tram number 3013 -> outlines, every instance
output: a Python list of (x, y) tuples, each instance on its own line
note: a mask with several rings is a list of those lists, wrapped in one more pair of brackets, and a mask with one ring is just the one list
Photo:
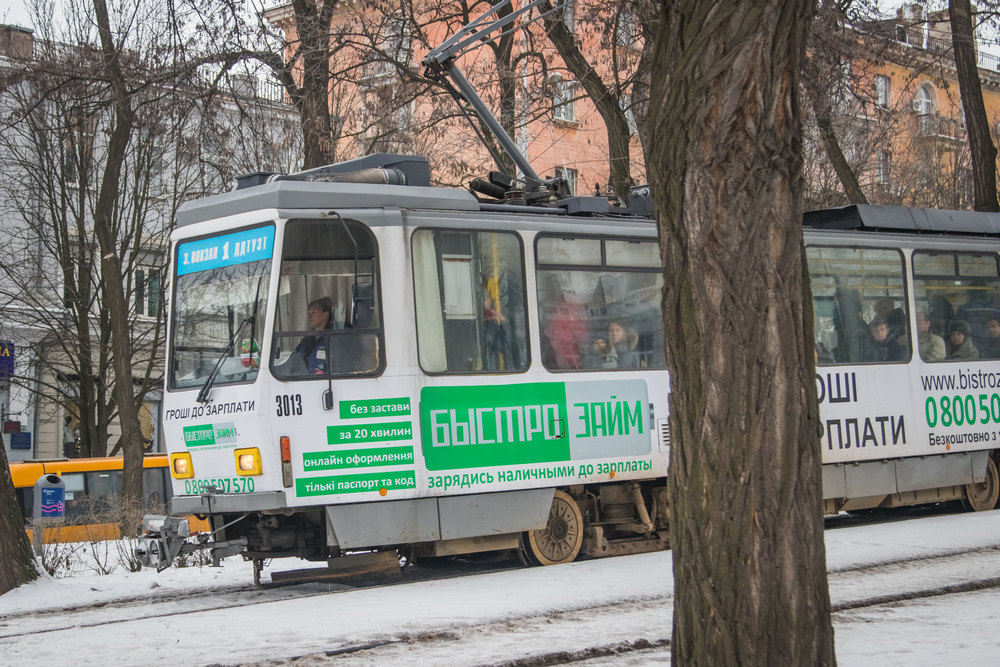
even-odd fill
[(276, 404), (276, 412), (278, 417), (291, 416), (300, 416), (303, 414), (302, 403), (302, 398), (300, 394), (280, 394), (275, 396)]

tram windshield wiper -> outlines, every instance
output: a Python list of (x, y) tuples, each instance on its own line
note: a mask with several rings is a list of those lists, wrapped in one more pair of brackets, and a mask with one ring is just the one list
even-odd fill
[(197, 403), (207, 403), (210, 397), (211, 389), (225, 360), (229, 358), (237, 342), (248, 325), (251, 325), (250, 357), (253, 356), (254, 335), (260, 300), (260, 293), (263, 276), (259, 276), (257, 285), (253, 308), (251, 314), (243, 319), (231, 337), (227, 346), (218, 359), (196, 398)]
[(204, 403), (208, 402), (211, 389), (224, 361), (229, 357), (247, 325), (252, 323), (256, 319), (256, 315), (252, 314), (242, 320), (230, 340), (227, 346), (218, 359), (195, 400), (199, 403)]

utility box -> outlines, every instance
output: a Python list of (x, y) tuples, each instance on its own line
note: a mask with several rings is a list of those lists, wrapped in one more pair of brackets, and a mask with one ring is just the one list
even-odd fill
[(33, 519), (63, 519), (65, 515), (65, 484), (60, 476), (53, 474), (41, 475), (34, 485), (34, 496)]

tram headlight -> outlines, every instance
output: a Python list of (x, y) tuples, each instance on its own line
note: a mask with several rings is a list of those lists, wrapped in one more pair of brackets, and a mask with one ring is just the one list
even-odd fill
[(191, 453), (183, 453), (170, 454), (170, 464), (171, 476), (176, 479), (186, 479), (194, 477), (194, 473)]
[(255, 447), (251, 448), (235, 449), (235, 458), (237, 474), (245, 476), (262, 475), (262, 468), (259, 448)]

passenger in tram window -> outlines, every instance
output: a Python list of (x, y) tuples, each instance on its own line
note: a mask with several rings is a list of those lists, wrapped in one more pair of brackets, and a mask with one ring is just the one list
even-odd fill
[(926, 310), (918, 310), (916, 314), (917, 336), (919, 353), (921, 358), (925, 361), (940, 361), (945, 359), (947, 355), (946, 345), (943, 338), (932, 332), (932, 325), (930, 317)]
[(963, 320), (954, 320), (949, 327), (949, 336), (948, 359), (971, 360), (979, 358), (979, 351), (973, 344), (971, 337), (971, 330), (967, 322)]
[(955, 312), (949, 300), (945, 297), (941, 295), (934, 295), (928, 298), (929, 308), (929, 315), (931, 322), (931, 330), (936, 334), (943, 337), (947, 334), (949, 323), (955, 319)]
[(996, 318), (990, 318), (985, 324), (982, 339), (978, 346), (980, 358), (1000, 358), (1000, 321)]
[(583, 304), (566, 296), (563, 291), (558, 278), (551, 274), (544, 274), (543, 279), (544, 288), (539, 296), (539, 306), (543, 313), (542, 321), (543, 337), (543, 361), (548, 369), (575, 369), (584, 368), (581, 357), (589, 338), (586, 324)]
[(906, 356), (904, 348), (890, 335), (890, 328), (885, 320), (876, 318), (870, 325), (871, 340), (868, 346), (865, 361), (874, 362), (892, 362), (904, 360)]
[(969, 326), (971, 338), (976, 346), (983, 341), (985, 326), (988, 320), (1000, 317), (1000, 311), (993, 303), (991, 297), (990, 283), (984, 280), (973, 280), (967, 290), (967, 301), (958, 308), (956, 314), (956, 319), (966, 322)]
[(876, 300), (874, 307), (875, 319), (880, 319), (885, 321), (889, 329), (889, 337), (895, 341), (900, 342), (900, 338), (906, 334), (906, 316), (904, 312), (901, 308), (896, 307), (893, 299), (888, 297), (884, 297)]
[[(296, 348), (296, 352), (304, 361), (308, 374), (325, 374), (328, 367), (327, 337), (319, 333), (303, 337)], [(333, 302), (329, 297), (322, 297), (309, 303), (307, 313), (309, 328), (317, 332), (325, 332), (333, 327)]]
[(619, 368), (634, 369), (640, 367), (639, 355), (637, 350), (638, 336), (634, 329), (625, 327), (615, 320), (609, 324), (607, 336), (599, 338), (593, 343), (592, 350), (597, 362), (591, 367), (604, 368)]
[(862, 309), (860, 293), (854, 289), (837, 287), (834, 297), (834, 314), (833, 319), (837, 342), (834, 352), (835, 360), (839, 363), (855, 363), (863, 361), (865, 357), (865, 352), (871, 340), (867, 324), (861, 316)]
[(506, 330), (507, 319), (494, 305), (492, 298), (485, 296), (482, 314), (484, 341), (486, 349), (485, 366), (487, 370), (507, 370), (512, 362), (511, 349)]

